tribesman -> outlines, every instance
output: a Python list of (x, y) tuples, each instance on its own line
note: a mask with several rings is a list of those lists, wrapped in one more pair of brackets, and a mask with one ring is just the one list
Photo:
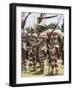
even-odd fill
[(49, 60), (50, 58), (49, 63), (51, 67), (51, 74), (54, 74), (54, 68), (55, 70), (55, 74), (58, 74), (58, 67), (57, 60), (58, 50), (55, 46), (54, 48), (54, 45), (48, 45), (49, 49)]
[(46, 57), (45, 56), (45, 50), (44, 52), (43, 48), (45, 44), (45, 41), (43, 37), (40, 37), (40, 35), (42, 31), (40, 29), (37, 33), (37, 43), (33, 44), (32, 43), (32, 47), (34, 47), (35, 48), (36, 46), (36, 62), (38, 62), (39, 63), (40, 71), (39, 73), (42, 74), (44, 73), (44, 61)]
[(21, 37), (22, 35), (21, 40), (22, 40), (21, 47), (21, 65), (22, 69), (21, 67), (22, 71), (24, 71), (25, 73), (26, 69), (26, 64), (28, 57), (27, 58), (28, 54), (27, 45), (28, 34), (24, 32), (21, 32)]
[(58, 39), (59, 37), (57, 33), (53, 32), (52, 33), (50, 37), (49, 38), (49, 34), (48, 37), (47, 42), (48, 52), (49, 58), (49, 62), (51, 69), (51, 74), (54, 74), (54, 70), (55, 70), (55, 74), (58, 74), (58, 62), (57, 64), (58, 56), (58, 50), (59, 46), (58, 48), (59, 43)]

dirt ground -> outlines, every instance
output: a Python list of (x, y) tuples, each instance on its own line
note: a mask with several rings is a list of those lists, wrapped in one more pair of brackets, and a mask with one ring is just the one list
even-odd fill
[[(21, 77), (31, 77), (44, 76), (54, 76), (50, 74), (51, 70), (51, 68), (50, 68), (48, 63), (47, 62), (47, 58), (44, 62), (44, 73), (42, 74), (40, 74), (40, 72), (39, 68), (36, 68), (36, 71), (32, 72), (34, 71), (30, 72), (31, 71), (26, 72), (22, 71), (21, 73)], [(62, 60), (57, 60), (58, 62), (58, 74), (56, 75), (63, 75), (64, 73), (64, 65), (62, 65)], [(55, 74), (55, 70), (54, 68), (54, 72)], [(38, 64), (37, 65), (38, 67)]]

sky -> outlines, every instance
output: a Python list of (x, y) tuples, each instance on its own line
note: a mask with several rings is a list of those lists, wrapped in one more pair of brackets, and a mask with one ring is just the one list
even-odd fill
[[(52, 23), (58, 23), (59, 21), (59, 26), (61, 26), (63, 22), (64, 16), (63, 14), (57, 14), (51, 13), (47, 13), (43, 16), (47, 17), (48, 16), (52, 16), (57, 15), (59, 16), (49, 19), (43, 19), (41, 23), (39, 24), (42, 25), (48, 25)], [(26, 21), (25, 28), (29, 27), (33, 27), (34, 29), (34, 27), (37, 23), (37, 17), (41, 16), (40, 15), (40, 13), (31, 13), (27, 19)], [(28, 12), (24, 13), (26, 12), (22, 12), (21, 16), (22, 14), (21, 18), (22, 16), (22, 19), (26, 17), (24, 16), (27, 16)]]

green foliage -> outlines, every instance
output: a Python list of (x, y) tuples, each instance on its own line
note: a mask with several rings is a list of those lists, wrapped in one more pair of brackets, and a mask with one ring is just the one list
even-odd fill
[[(57, 24), (54, 23), (52, 23), (48, 25), (47, 27), (48, 29), (52, 29), (57, 26), (55, 25)], [(57, 28), (60, 29), (60, 27), (58, 25)]]
[(33, 28), (27, 27), (26, 30), (28, 33), (34, 33), (34, 29)]
[(64, 32), (64, 21), (61, 27), (61, 31)]

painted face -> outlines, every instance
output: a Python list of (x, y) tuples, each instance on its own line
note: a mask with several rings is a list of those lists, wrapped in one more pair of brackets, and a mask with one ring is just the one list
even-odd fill
[(50, 40), (50, 44), (57, 45), (55, 44), (59, 44), (58, 38), (58, 34), (52, 34)]
[(54, 44), (58, 44), (59, 43), (58, 39), (58, 35), (54, 35)]

